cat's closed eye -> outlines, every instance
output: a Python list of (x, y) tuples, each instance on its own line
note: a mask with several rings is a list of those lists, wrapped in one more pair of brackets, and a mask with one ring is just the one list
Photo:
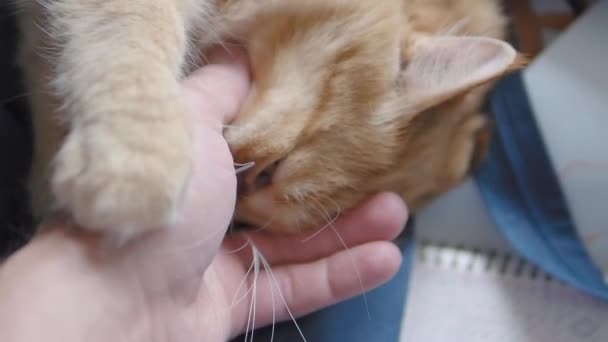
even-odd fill
[(252, 168), (238, 175), (237, 179), (238, 181), (238, 196), (244, 196), (259, 191), (272, 185), (275, 173), (282, 161), (283, 160), (279, 159), (269, 163), (261, 168), (260, 169)]

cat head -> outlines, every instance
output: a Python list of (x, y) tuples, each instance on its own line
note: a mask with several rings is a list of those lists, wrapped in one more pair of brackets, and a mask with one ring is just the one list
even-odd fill
[(436, 176), (447, 166), (441, 160), (450, 154), (450, 137), (457, 133), (449, 118), (440, 120), (436, 110), (450, 106), (460, 108), (470, 90), (493, 80), (513, 68), (518, 56), (514, 49), (504, 42), (488, 38), (472, 37), (438, 37), (408, 32), (400, 8), (374, 1), (374, 6), (356, 6), (346, 2), (340, 6), (313, 5), (291, 9), (287, 4), (275, 12), (268, 11), (258, 17), (259, 27), (251, 27), (248, 38), (254, 85), (236, 120), (224, 132), (237, 163), (255, 162), (255, 166), (239, 176), (239, 195), (236, 214), (238, 220), (279, 232), (294, 232), (321, 227), (371, 194), (381, 190), (402, 192), (411, 208), (452, 186), (457, 180), (442, 182)]

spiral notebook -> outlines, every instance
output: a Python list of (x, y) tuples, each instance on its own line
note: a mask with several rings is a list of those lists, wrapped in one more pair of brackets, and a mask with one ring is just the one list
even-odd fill
[(413, 259), (401, 328), (400, 342), (601, 342), (608, 341), (608, 302), (598, 300), (559, 282), (522, 259), (518, 255), (503, 238), (489, 216), (474, 182), (469, 180), (435, 201), (416, 216), (416, 254)]
[(420, 241), (414, 260), (400, 340), (410, 342), (582, 342), (608, 342), (608, 303), (599, 301), (558, 282), (523, 260), (508, 253), (459, 248)]

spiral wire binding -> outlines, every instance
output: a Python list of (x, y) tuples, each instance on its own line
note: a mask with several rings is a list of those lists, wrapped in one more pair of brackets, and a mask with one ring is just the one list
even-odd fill
[(482, 250), (474, 248), (467, 248), (463, 246), (451, 246), (447, 244), (425, 241), (421, 241), (418, 246), (417, 257), (421, 263), (455, 271), (473, 273), (487, 273), (499, 275), (504, 277), (519, 278), (525, 278), (535, 280), (542, 280), (552, 283), (563, 284), (523, 258), (507, 253), (501, 253), (494, 250)]

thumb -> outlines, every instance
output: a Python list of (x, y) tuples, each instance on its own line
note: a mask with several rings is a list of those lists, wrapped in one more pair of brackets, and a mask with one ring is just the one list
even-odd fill
[(246, 54), (243, 50), (219, 48), (211, 53), (208, 57), (209, 64), (197, 70), (188, 76), (181, 84), (184, 96), (196, 121), (203, 121), (211, 125), (221, 133), (223, 124), (230, 122), (237, 113), (249, 90), (250, 78)]

